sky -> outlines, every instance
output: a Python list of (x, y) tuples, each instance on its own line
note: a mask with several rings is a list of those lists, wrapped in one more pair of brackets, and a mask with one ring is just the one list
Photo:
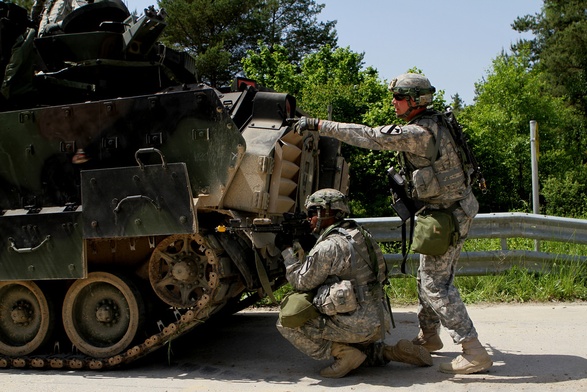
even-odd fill
[[(316, 0), (316, 4), (326, 4), (318, 18), (323, 21), (335, 20), (339, 47), (349, 47), (353, 52), (364, 53), (364, 67), (370, 66), (377, 69), (381, 79), (388, 81), (414, 67), (422, 70), (437, 90), (444, 90), (446, 99), (449, 103), (457, 92), (466, 105), (474, 103), (474, 85), (482, 80), (491, 69), (493, 60), (503, 51), (509, 54), (511, 44), (522, 38), (532, 38), (530, 34), (520, 34), (512, 29), (511, 25), (517, 17), (539, 13), (543, 4), (543, 0), (427, 0), (409, 1), (387, 0)], [(145, 7), (156, 4), (155, 0), (125, 0), (130, 11), (137, 9), (140, 15)]]

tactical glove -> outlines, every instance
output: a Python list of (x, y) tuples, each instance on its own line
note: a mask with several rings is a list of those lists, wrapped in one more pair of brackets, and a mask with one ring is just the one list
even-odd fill
[(321, 119), (302, 116), (299, 120), (295, 125), (294, 128), (296, 133), (301, 134), (305, 131), (308, 130), (314, 131), (318, 131), (318, 124), (320, 120)]
[(282, 251), (288, 248), (293, 246), (293, 244), (294, 240), (292, 235), (291, 234), (281, 233), (277, 233), (275, 239), (275, 246)]
[(295, 264), (297, 260), (297, 262), (303, 262), (305, 259), (305, 252), (301, 245), (300, 245), (298, 241), (294, 240), (292, 246), (287, 248), (281, 252), (283, 258), (285, 262), (286, 268), (290, 265)]
[(300, 244), (297, 240), (294, 240), (293, 243), (292, 247), (294, 255), (296, 256), (298, 260), (303, 262), (305, 258), (305, 253), (306, 253)]

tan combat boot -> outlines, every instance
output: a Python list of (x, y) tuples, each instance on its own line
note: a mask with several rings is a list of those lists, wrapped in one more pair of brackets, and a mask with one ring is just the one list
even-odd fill
[(417, 337), (412, 340), (412, 343), (423, 347), (429, 352), (434, 352), (442, 349), (443, 345), (442, 341), (440, 337), (436, 328), (432, 329), (421, 329)]
[(329, 378), (339, 378), (343, 377), (351, 371), (359, 367), (366, 359), (366, 355), (359, 350), (355, 348), (341, 343), (333, 342), (331, 352), (335, 360), (335, 362), (320, 371), (321, 376)]
[(401, 339), (396, 345), (390, 346), (386, 345), (384, 349), (384, 356), (387, 361), (393, 361), (406, 363), (419, 366), (432, 366), (433, 362), (430, 353), (422, 346), (416, 345), (405, 339)]
[(458, 374), (470, 374), (480, 372), (488, 369), (493, 365), (491, 358), (484, 347), (481, 344), (477, 338), (462, 343), (463, 353), (449, 363), (440, 363), (440, 371), (445, 373)]

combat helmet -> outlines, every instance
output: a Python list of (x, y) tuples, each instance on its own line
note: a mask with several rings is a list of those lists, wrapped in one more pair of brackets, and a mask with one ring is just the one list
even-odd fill
[(338, 190), (330, 188), (326, 188), (317, 191), (307, 197), (305, 203), (305, 207), (308, 212), (314, 209), (321, 210), (325, 210), (326, 215), (330, 215), (330, 211), (333, 210), (339, 212), (336, 217), (342, 219), (350, 214), (350, 210), (348, 206), (347, 197), (343, 193)]
[(431, 104), (433, 94), (436, 90), (435, 88), (426, 77), (420, 74), (412, 73), (407, 73), (400, 75), (392, 80), (389, 85), (389, 89), (392, 93), (400, 95), (408, 95), (413, 98), (418, 106), (427, 106)]

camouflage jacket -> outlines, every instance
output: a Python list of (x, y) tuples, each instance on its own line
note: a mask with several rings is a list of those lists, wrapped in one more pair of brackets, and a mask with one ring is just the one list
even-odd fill
[[(437, 121), (435, 117), (435, 112), (427, 111), (413, 119), (408, 125), (389, 125), (372, 128), (365, 125), (322, 121), (320, 135), (332, 137), (354, 146), (376, 150), (391, 150), (403, 153), (407, 179), (411, 182), (411, 196), (415, 199), (437, 208), (446, 208), (458, 201), (469, 217), (473, 217), (477, 213), (478, 204), (470, 186), (465, 179), (460, 159), (453, 141), (449, 134), (449, 130)], [(436, 140), (442, 127), (440, 142), (437, 151)], [(436, 160), (435, 152), (438, 152)]]
[[(359, 302), (359, 307), (356, 311), (346, 314), (338, 314), (330, 317), (339, 327), (351, 331), (358, 328), (357, 333), (365, 333), (360, 329), (369, 328), (376, 328), (382, 324), (389, 325), (389, 312), (385, 308), (381, 283), (385, 280), (385, 261), (378, 245), (371, 239), (375, 246), (378, 272), (376, 276), (371, 266), (368, 249), (364, 242), (358, 241), (354, 246), (348, 236), (338, 231), (333, 230), (317, 242), (307, 255), (295, 255), (290, 247), (282, 253), (286, 268), (286, 278), (296, 291), (314, 291), (320, 286), (326, 283), (331, 283), (334, 277), (343, 280), (351, 280), (359, 284), (354, 288), (365, 287), (370, 287), (370, 292), (365, 292), (364, 298), (357, 298)], [(356, 236), (355, 222), (346, 220), (340, 225), (352, 238), (364, 238), (360, 234)]]

